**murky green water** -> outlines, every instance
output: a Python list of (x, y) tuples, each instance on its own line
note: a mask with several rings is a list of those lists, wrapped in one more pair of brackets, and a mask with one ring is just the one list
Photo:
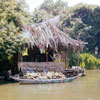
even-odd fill
[(0, 100), (100, 100), (100, 70), (91, 70), (86, 72), (87, 74), (87, 76), (86, 77), (82, 77), (77, 79), (72, 82), (68, 83), (51, 84), (35, 85), (20, 85), (19, 83), (5, 84), (0, 85)]

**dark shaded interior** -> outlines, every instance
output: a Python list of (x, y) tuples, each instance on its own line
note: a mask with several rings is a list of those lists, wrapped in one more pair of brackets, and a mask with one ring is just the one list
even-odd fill
[(46, 53), (41, 53), (39, 49), (40, 48), (35, 47), (33, 48), (29, 48), (28, 51), (28, 55), (27, 56), (23, 56), (22, 60), (23, 58), (23, 62), (46, 62), (47, 61), (52, 62), (53, 61), (53, 57), (52, 59), (53, 55), (53, 49), (52, 51), (49, 47), (48, 51), (47, 49), (48, 53), (44, 52)]

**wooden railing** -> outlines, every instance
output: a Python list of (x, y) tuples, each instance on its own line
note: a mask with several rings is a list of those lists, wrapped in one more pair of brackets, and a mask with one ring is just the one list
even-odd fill
[(33, 70), (37, 68), (49, 70), (47, 71), (54, 71), (58, 72), (62, 71), (60, 72), (64, 71), (64, 63), (62, 62), (20, 62), (18, 63), (19, 69), (23, 70), (21, 71), (28, 70)]

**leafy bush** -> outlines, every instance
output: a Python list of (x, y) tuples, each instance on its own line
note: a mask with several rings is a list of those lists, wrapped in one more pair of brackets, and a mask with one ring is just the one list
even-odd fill
[(100, 68), (100, 59), (97, 59), (97, 68)]
[(69, 56), (69, 60), (68, 64), (70, 67), (73, 66), (78, 66), (79, 64), (79, 54), (77, 53), (74, 54), (70, 53)]
[(100, 59), (97, 59), (96, 57), (92, 55), (87, 53), (82, 53), (84, 54), (80, 54), (80, 66), (84, 67), (82, 68), (90, 69), (94, 69), (100, 66)]

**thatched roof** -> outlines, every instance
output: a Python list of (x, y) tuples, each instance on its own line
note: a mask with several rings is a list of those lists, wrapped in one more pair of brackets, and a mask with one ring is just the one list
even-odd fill
[(77, 49), (81, 49), (83, 46), (83, 42), (75, 40), (70, 37), (59, 29), (58, 29), (56, 25), (57, 25), (57, 20), (58, 22), (59, 17), (55, 17), (55, 18), (48, 20), (44, 22), (38, 23), (40, 24), (30, 26), (24, 29), (24, 36), (28, 38), (28, 41), (26, 41), (30, 44), (32, 45), (30, 46), (36, 46), (40, 48), (42, 47), (40, 46), (48, 48), (49, 47), (53, 49), (56, 49), (60, 47), (63, 47), (68, 49), (69, 47), (72, 48)]

